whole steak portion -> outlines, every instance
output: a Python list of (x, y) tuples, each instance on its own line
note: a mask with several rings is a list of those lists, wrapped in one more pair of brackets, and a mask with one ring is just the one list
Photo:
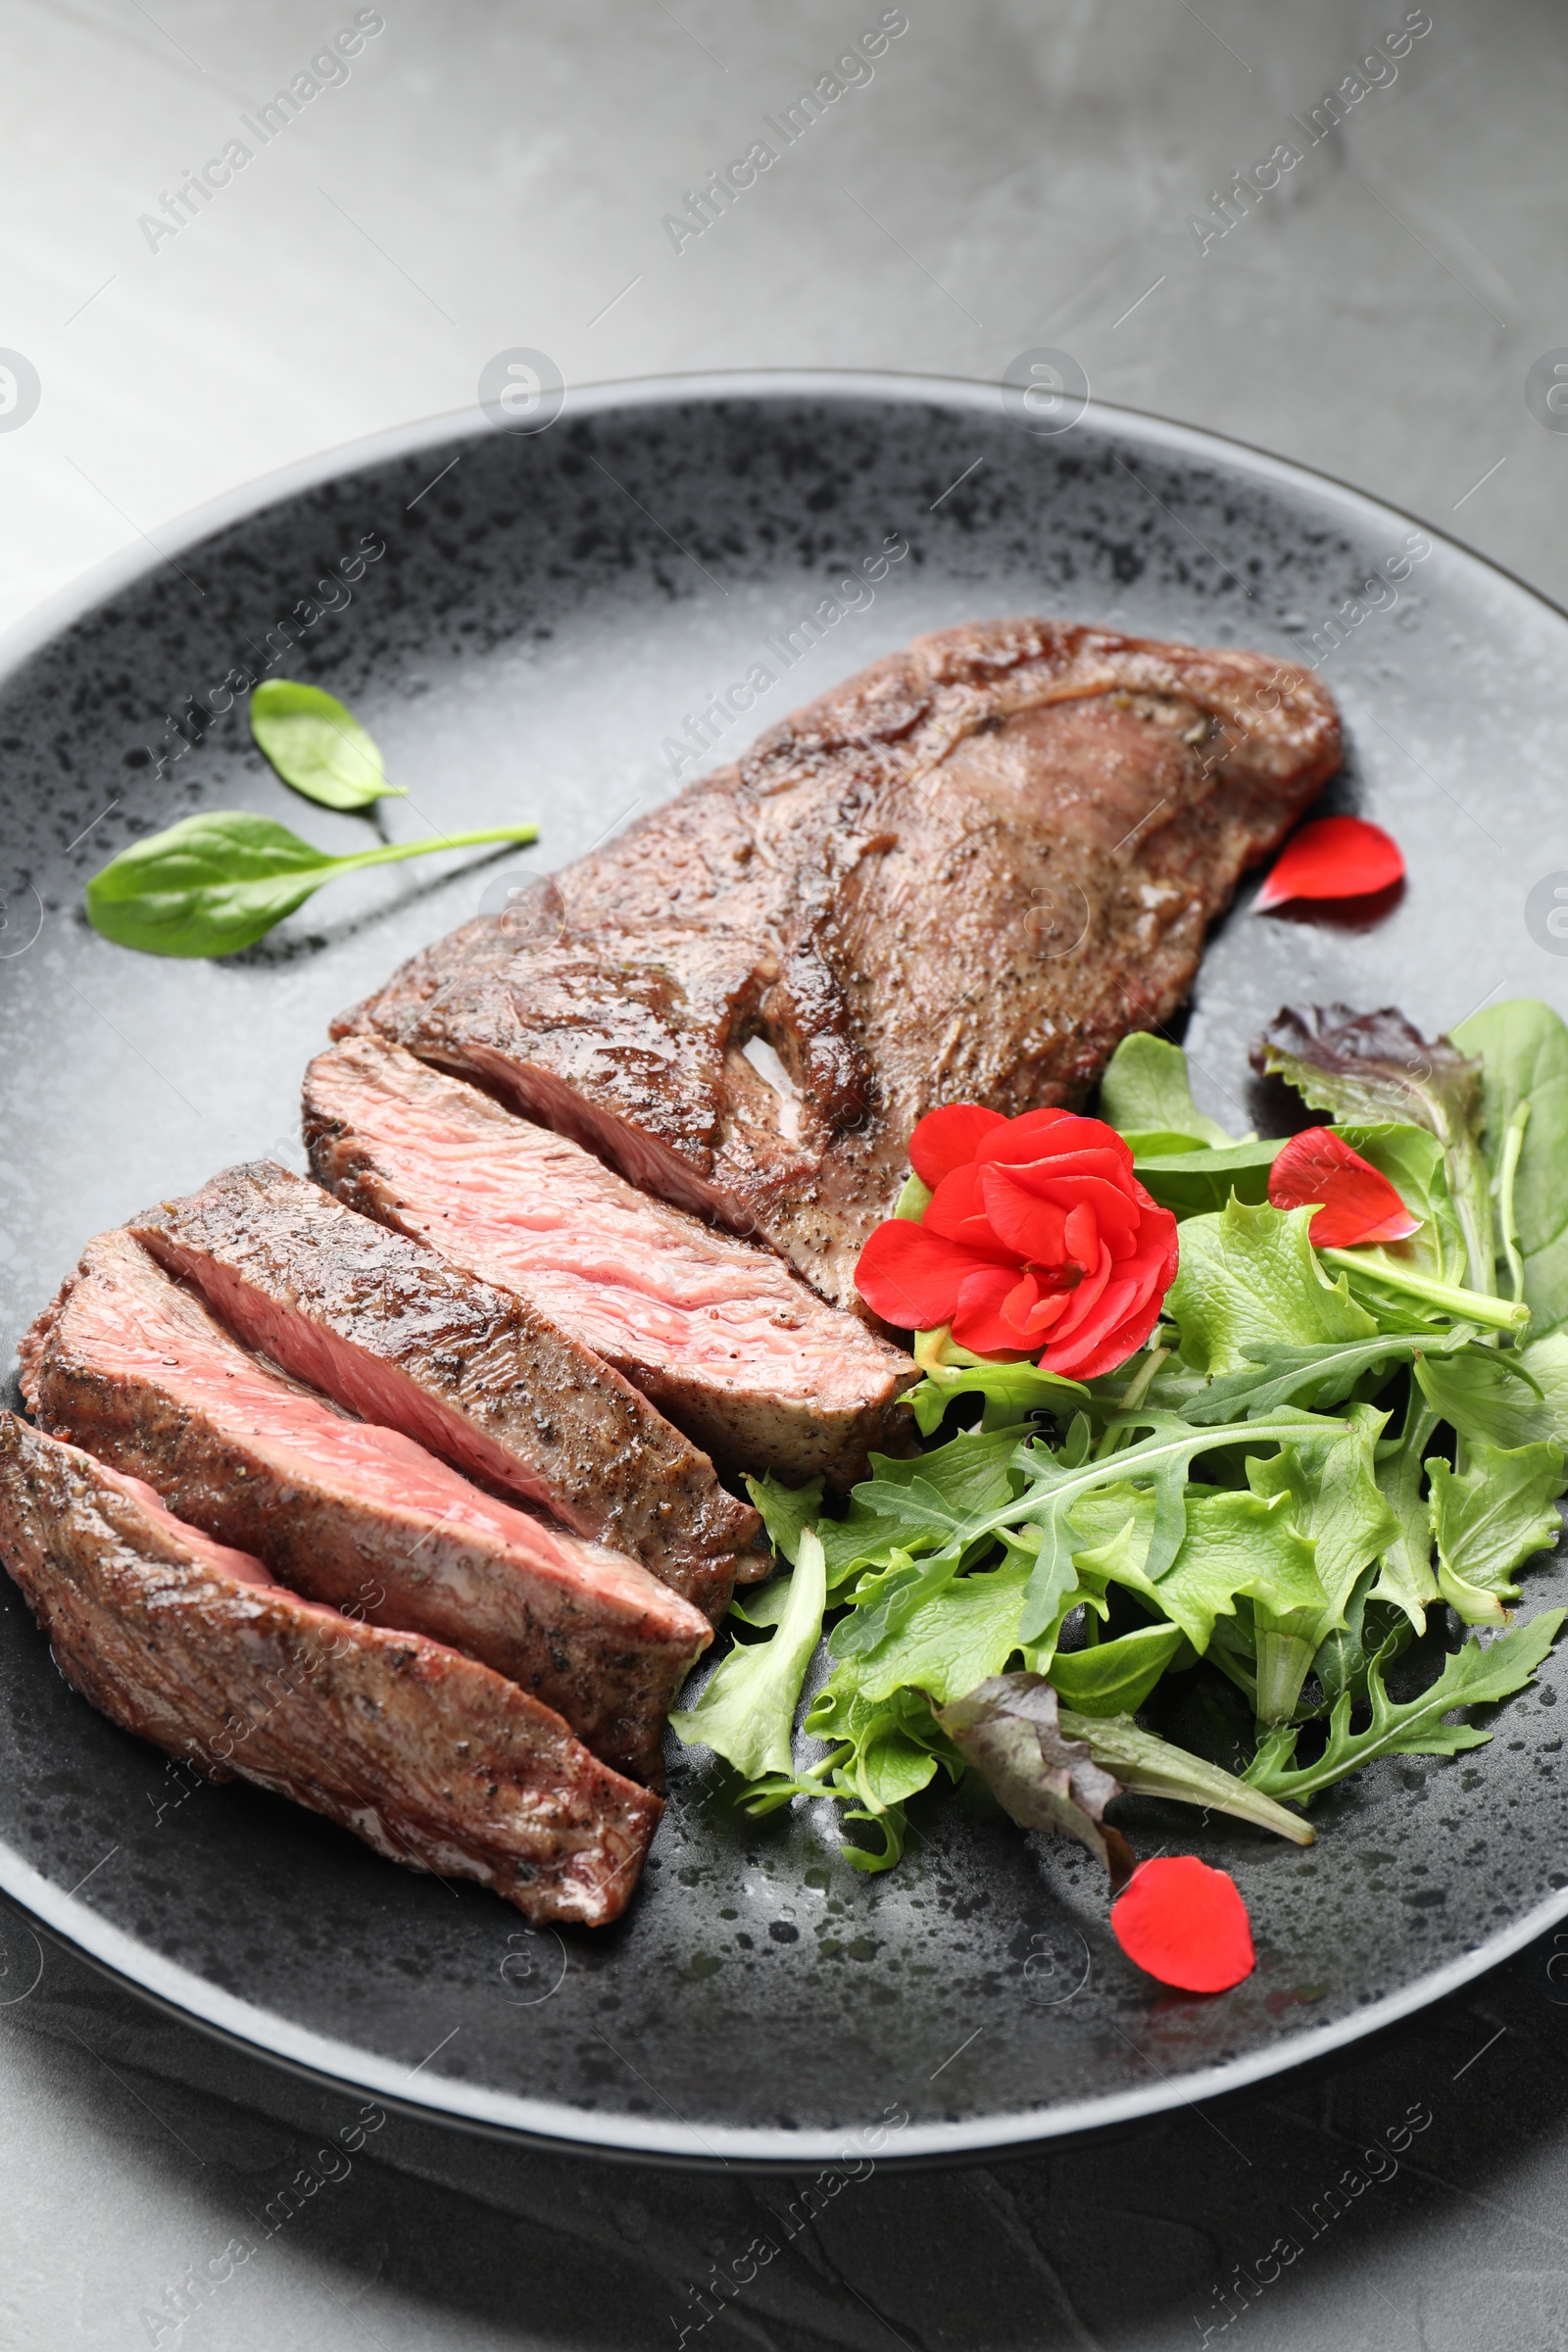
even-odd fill
[(646, 1190), (770, 1244), (829, 1299), (851, 1305), (858, 1249), (898, 1193), (913, 1123), (937, 1102), (973, 1100), (1004, 1113), (1080, 1102), (1124, 1034), (1167, 1019), (1191, 987), (1207, 924), (1340, 763), (1340, 729), (1332, 700), (1308, 671), (1247, 653), (1169, 646), (1041, 619), (973, 624), (917, 640), (781, 723), (736, 764), (716, 771), (497, 917), (478, 918), (412, 961), (336, 1031), (368, 1026), (593, 1149)]
[(763, 1568), (758, 1514), (725, 1492), (709, 1462), (627, 1381), (549, 1318), (350, 1207), (272, 1161), (257, 1161), (225, 1170), (194, 1195), (162, 1203), (127, 1228), (164, 1267), (202, 1294), (220, 1320), (253, 1348), (368, 1421), (399, 1431), (495, 1493), (544, 1509), (577, 1534), (626, 1552), (717, 1623), (726, 1611), (738, 1566)]
[(600, 1764), (551, 1710), (487, 1667), (416, 1635), (365, 1626), (271, 1583), (260, 1562), (179, 1522), (145, 1486), (0, 1413), (0, 1556), (45, 1633), (63, 1676), (115, 1723), (220, 1781), (238, 1775), (334, 1820), (390, 1860), (485, 1884), (530, 1918), (606, 1925), (624, 1910), (662, 1809), (659, 1798)]
[(839, 1491), (865, 1475), (868, 1448), (906, 1453), (913, 1424), (897, 1399), (916, 1374), (911, 1361), (854, 1317), (825, 1304), (774, 1255), (639, 1192), (570, 1140), (502, 1108), (488, 1097), (368, 1034), (345, 1040), (311, 1063), (304, 1086), (305, 1130), (317, 1177), (345, 1200), (522, 1301), (635, 1383), (664, 1414), (727, 1465), (804, 1482), (822, 1472)]
[(656, 1777), (666, 1711), (712, 1630), (698, 1610), (629, 1558), (557, 1528), (481, 1491), (401, 1433), (352, 1416), (244, 1348), (124, 1231), (98, 1236), (57, 1300), (27, 1335), (23, 1350), (23, 1391), (44, 1428), (151, 1486), (177, 1514), (220, 1542), (259, 1556), (278, 1579), (311, 1598), (462, 1650), (526, 1689), (615, 1768)]

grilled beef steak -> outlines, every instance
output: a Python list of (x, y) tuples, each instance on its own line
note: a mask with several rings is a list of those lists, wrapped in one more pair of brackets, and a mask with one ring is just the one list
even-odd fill
[(1340, 733), (1332, 699), (1307, 671), (1248, 653), (1171, 647), (1042, 619), (973, 624), (917, 640), (781, 723), (736, 764), (719, 770), (494, 917), (479, 918), (415, 959), (338, 1030), (368, 1027), (585, 1144), (645, 1188), (741, 1232), (761, 1234), (826, 1297), (849, 1306), (858, 1247), (897, 1195), (913, 1123), (937, 1102), (971, 1100), (1005, 1113), (1079, 1102), (1123, 1034), (1166, 1019), (1189, 991), (1208, 922), (1340, 763)]
[(251, 1347), (370, 1422), (399, 1430), (496, 1493), (547, 1508), (575, 1532), (629, 1553), (716, 1622), (726, 1610), (742, 1549), (760, 1567), (758, 1515), (725, 1492), (706, 1459), (622, 1378), (530, 1305), (471, 1278), (414, 1242), (371, 1222), (273, 1162), (231, 1168), (186, 1199), (166, 1202), (128, 1228), (164, 1266), (201, 1292), (221, 1321)]
[(690, 1665), (712, 1637), (705, 1617), (628, 1558), (550, 1526), (478, 1490), (403, 1434), (347, 1415), (321, 1396), (247, 1352), (123, 1231), (99, 1237), (24, 1347), (24, 1390), (44, 1427), (153, 1486), (181, 1518), (259, 1557), (284, 1582), (312, 1597), (454, 1646), (505, 1674), (561, 1714), (596, 1753), (642, 1776), (657, 1770), (664, 1716)]
[(333, 1819), (391, 1860), (487, 1885), (531, 1919), (606, 1925), (625, 1908), (662, 1810), (660, 1799), (599, 1763), (554, 1712), (490, 1669), (419, 1636), (366, 1627), (271, 1583), (258, 1560), (221, 1545), (172, 1516), (148, 1488), (33, 1430), (12, 1414), (0, 1414), (0, 1556), (44, 1631), (64, 1677), (117, 1724), (221, 1780), (237, 1775)]
[(646, 1197), (567, 1138), (514, 1115), (484, 1096), (371, 1035), (349, 1039), (313, 1062), (305, 1084), (306, 1132), (318, 1177), (351, 1203), (523, 1299), (638, 1384), (671, 1419), (725, 1462), (802, 1482), (822, 1471), (841, 1490), (864, 1473), (868, 1446), (906, 1452), (913, 1425), (897, 1396), (915, 1375), (911, 1362), (854, 1318), (824, 1304), (775, 1256)]

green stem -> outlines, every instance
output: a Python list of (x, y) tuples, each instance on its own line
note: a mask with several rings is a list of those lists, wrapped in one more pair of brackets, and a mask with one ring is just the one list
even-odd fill
[(1372, 1265), (1352, 1250), (1325, 1248), (1317, 1251), (1322, 1262), (1372, 1282), (1384, 1289), (1406, 1295), (1455, 1317), (1491, 1329), (1521, 1335), (1528, 1327), (1531, 1313), (1522, 1301), (1504, 1301), (1471, 1289), (1448, 1285), (1390, 1264), (1385, 1258)]
[(1295, 1710), (1303, 1684), (1316, 1652), (1312, 1643), (1299, 1637), (1257, 1624), (1256, 1646), (1257, 1673), (1255, 1710), (1258, 1725), (1268, 1728), (1289, 1720)]
[(1509, 1120), (1497, 1180), (1498, 1223), (1515, 1301), (1523, 1300), (1525, 1284), (1524, 1263), (1519, 1248), (1514, 1209), (1515, 1183), (1525, 1133), (1531, 1114), (1531, 1101), (1527, 1096), (1518, 1102)]
[(440, 852), (497, 843), (527, 844), (538, 839), (538, 825), (529, 824), (481, 830), (451, 837), (440, 836), (408, 843), (395, 843), (333, 859), (332, 864), (339, 871), (377, 865)]
[[(1172, 1351), (1166, 1346), (1152, 1348), (1142, 1367), (1129, 1381), (1119, 1400), (1117, 1409), (1123, 1413), (1142, 1403), (1156, 1373)], [(1131, 1435), (1131, 1425), (1117, 1426), (1112, 1424), (1102, 1435), (1096, 1451), (1096, 1459), (1102, 1459), (1114, 1454)]]

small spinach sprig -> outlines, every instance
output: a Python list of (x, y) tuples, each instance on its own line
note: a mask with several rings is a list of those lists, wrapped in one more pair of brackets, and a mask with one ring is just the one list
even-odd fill
[(353, 871), (440, 852), (498, 843), (527, 843), (537, 838), (537, 825), (509, 826), (392, 844), (337, 858), (319, 851), (274, 820), (240, 811), (216, 811), (187, 818), (120, 852), (85, 887), (86, 911), (93, 926), (104, 938), (148, 954), (196, 959), (230, 955), (251, 946), (327, 882)]
[[(207, 958), (235, 954), (255, 944), (325, 883), (349, 872), (441, 852), (496, 844), (527, 844), (537, 839), (538, 825), (529, 823), (389, 844), (336, 858), (318, 850), (274, 820), (244, 811), (212, 811), (187, 818), (120, 852), (85, 887), (88, 920), (103, 937), (140, 952), (183, 958)], [(258, 685), (251, 698), (251, 725), (256, 742), (284, 783), (320, 805), (343, 810), (367, 810), (380, 798), (406, 791), (386, 784), (378, 746), (343, 704), (319, 687), (274, 679)]]

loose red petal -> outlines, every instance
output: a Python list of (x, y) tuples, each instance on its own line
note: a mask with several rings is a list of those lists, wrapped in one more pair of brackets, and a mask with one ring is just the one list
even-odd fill
[(914, 1127), (909, 1146), (910, 1163), (918, 1177), (932, 1190), (956, 1168), (973, 1160), (991, 1131), (1008, 1125), (1004, 1115), (969, 1102), (945, 1105), (925, 1115)]
[(1368, 896), (1391, 887), (1404, 877), (1405, 863), (1398, 846), (1387, 832), (1364, 819), (1337, 815), (1306, 825), (1290, 841), (1266, 878), (1253, 906), (1259, 912), (1297, 900), (1343, 899)]
[(1320, 1202), (1309, 1228), (1309, 1238), (1316, 1248), (1342, 1248), (1404, 1240), (1419, 1229), (1422, 1220), (1410, 1212), (1394, 1185), (1332, 1131), (1319, 1126), (1293, 1137), (1277, 1156), (1269, 1173), (1268, 1198), (1275, 1208), (1290, 1209)]
[(1124, 1953), (1139, 1967), (1162, 1983), (1188, 1991), (1208, 1993), (1226, 1990), (1243, 1981), (1254, 1969), (1255, 1953), (1246, 1905), (1231, 1876), (1191, 1856), (1157, 1857), (1138, 1868), (1110, 1912), (1110, 1926)]

